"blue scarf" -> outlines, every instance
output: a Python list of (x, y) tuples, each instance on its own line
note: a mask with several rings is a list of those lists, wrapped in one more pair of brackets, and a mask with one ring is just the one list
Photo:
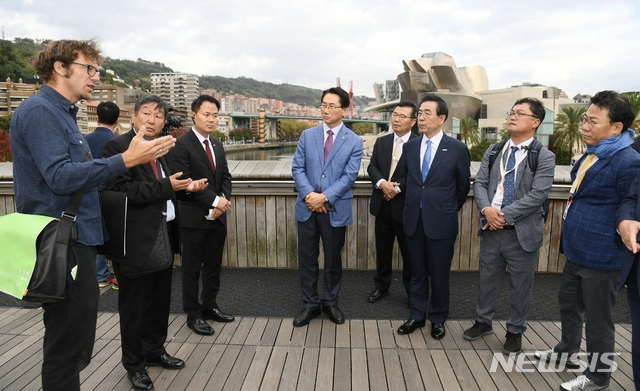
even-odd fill
[(603, 139), (598, 142), (597, 146), (587, 146), (586, 154), (595, 154), (600, 159), (607, 158), (613, 155), (620, 150), (632, 144), (633, 140), (632, 138), (636, 136), (635, 132), (631, 129), (628, 129), (619, 135)]

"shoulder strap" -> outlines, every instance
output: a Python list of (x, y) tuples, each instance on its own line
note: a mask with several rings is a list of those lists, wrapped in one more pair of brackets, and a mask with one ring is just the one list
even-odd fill
[[(82, 197), (85, 190), (81, 189), (72, 193), (70, 197), (67, 205), (65, 211), (61, 217), (64, 219), (69, 219), (74, 220), (78, 212)], [(92, 156), (88, 150), (85, 150), (85, 162), (92, 160)]]
[(528, 164), (532, 172), (535, 173), (537, 169), (539, 154), (540, 151), (543, 146), (538, 140), (534, 139), (529, 146), (528, 151), (529, 149), (528, 160)]
[(491, 149), (489, 160), (488, 171), (490, 172), (499, 152), (500, 151), (501, 151), (507, 141), (504, 140), (497, 143), (498, 144), (494, 144), (490, 147)]

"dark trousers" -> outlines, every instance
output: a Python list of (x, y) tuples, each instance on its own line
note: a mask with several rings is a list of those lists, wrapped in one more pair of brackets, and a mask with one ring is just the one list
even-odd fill
[(638, 259), (636, 258), (633, 266), (627, 280), (627, 290), (628, 300), (631, 312), (632, 322), (632, 356), (633, 378), (636, 391), (640, 391), (640, 294), (638, 284)]
[[(337, 304), (342, 278), (342, 266), (341, 251), (345, 242), (346, 227), (331, 227), (328, 214), (314, 212), (306, 222), (298, 222), (298, 259), (302, 298), (304, 307), (313, 309), (319, 308), (321, 303), (326, 306), (332, 306)], [(318, 259), (320, 237), (322, 241), (324, 250), (324, 276), (322, 297), (320, 298), (317, 288), (319, 269)]]
[(580, 266), (567, 260), (563, 270), (560, 290), (558, 295), (561, 317), (562, 336), (560, 341), (554, 348), (555, 352), (572, 354), (579, 351), (582, 337), (583, 323), (586, 317), (585, 331), (586, 347), (589, 367), (582, 373), (599, 385), (608, 385), (611, 374), (611, 365), (614, 359), (615, 345), (615, 326), (613, 320), (613, 310), (617, 297), (621, 270), (609, 271), (592, 269)]
[(420, 213), (415, 234), (406, 237), (409, 250), (411, 252), (412, 268), (410, 303), (410, 319), (424, 321), (427, 316), (432, 323), (443, 323), (447, 320), (449, 312), (449, 275), (454, 249), (455, 238), (436, 240), (428, 238), (424, 233), (421, 213)]
[(43, 361), (41, 377), (43, 391), (73, 391), (80, 390), (80, 380), (79, 373), (90, 363), (95, 337), (99, 292), (95, 268), (96, 248), (83, 245), (72, 241), (67, 261), (69, 270), (78, 265), (75, 280), (68, 276), (64, 299), (58, 302), (50, 304), (43, 304), (45, 329), (43, 349)]
[(166, 352), (164, 346), (167, 337), (168, 321), (170, 306), (172, 268), (135, 278), (130, 278), (122, 274), (120, 265), (114, 261), (113, 265), (119, 285), (118, 300), (118, 306), (120, 321), (122, 352), (122, 364), (128, 372), (136, 372), (144, 369), (147, 358), (157, 358)]
[[(183, 309), (189, 319), (201, 318), (203, 310), (217, 309), (218, 305), (216, 300), (220, 285), (220, 278), (223, 250), (227, 234), (227, 226), (216, 220), (206, 229), (200, 229), (182, 228), (181, 232), (182, 246), (182, 287)], [(202, 281), (202, 291), (201, 295), (202, 305), (198, 301), (199, 283), (200, 276)]]
[(411, 262), (402, 223), (397, 222), (393, 219), (390, 202), (383, 201), (379, 212), (375, 220), (376, 256), (376, 273), (374, 280), (376, 288), (386, 292), (389, 289), (392, 277), (392, 267), (393, 247), (396, 237), (403, 260), (403, 284), (407, 293), (410, 294), (411, 268)]

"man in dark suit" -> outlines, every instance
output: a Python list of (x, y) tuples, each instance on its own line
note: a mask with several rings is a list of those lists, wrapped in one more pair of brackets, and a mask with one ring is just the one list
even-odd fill
[[(303, 310), (294, 318), (293, 325), (297, 327), (308, 324), (312, 319), (320, 315), (321, 310), (327, 313), (331, 321), (337, 324), (345, 323), (344, 315), (337, 305), (342, 277), (342, 266), (341, 251), (345, 243), (346, 227), (352, 223), (352, 188), (358, 174), (363, 153), (362, 139), (344, 125), (342, 119), (346, 116), (349, 105), (349, 96), (342, 88), (336, 87), (324, 91), (321, 100), (321, 111), (324, 121), (321, 125), (305, 130), (299, 140), (292, 164), (292, 173), (298, 194), (295, 206), (295, 217), (298, 222), (298, 256)], [(324, 285), (321, 298), (318, 294), (317, 287), (319, 268), (318, 260), (320, 239), (322, 239), (324, 250)]]
[(422, 136), (408, 142), (404, 148), (405, 172), (407, 187), (403, 217), (403, 222), (412, 264), (412, 272), (410, 302), (410, 318), (397, 331), (400, 335), (408, 334), (425, 325), (427, 314), (432, 324), (431, 335), (434, 339), (442, 339), (445, 335), (444, 324), (449, 314), (449, 272), (454, 251), (454, 245), (458, 232), (458, 211), (462, 208), (470, 188), (470, 157), (467, 145), (444, 134), (441, 127), (449, 115), (446, 103), (442, 98), (428, 93), (421, 101), (417, 114), (419, 130)]
[(368, 169), (369, 176), (374, 187), (371, 198), (370, 213), (375, 216), (376, 260), (376, 274), (374, 278), (375, 289), (367, 300), (373, 304), (388, 295), (388, 290), (391, 283), (392, 269), (393, 246), (396, 236), (403, 261), (403, 283), (408, 296), (410, 294), (411, 264), (402, 222), (406, 185), (404, 173), (404, 160), (402, 156), (403, 145), (409, 140), (418, 137), (410, 131), (416, 122), (416, 105), (407, 101), (398, 103), (391, 116), (391, 127), (394, 133), (381, 137), (376, 140)]
[(633, 377), (636, 391), (640, 391), (640, 275), (638, 272), (638, 265), (640, 261), (640, 246), (638, 242), (640, 231), (640, 174), (632, 184), (629, 195), (624, 199), (616, 216), (616, 223), (621, 237), (626, 247), (631, 252), (625, 253), (623, 268), (620, 283), (620, 288), (626, 285), (629, 305), (631, 311), (632, 323), (632, 357)]
[(480, 276), (475, 325), (463, 332), (463, 339), (476, 340), (487, 334), (493, 333), (492, 322), (507, 266), (511, 283), (511, 297), (510, 316), (506, 324), (507, 332), (503, 352), (507, 354), (520, 352), (522, 334), (527, 328), (526, 320), (530, 309), (534, 277), (544, 234), (543, 205), (553, 184), (555, 161), (555, 155), (544, 147), (537, 151), (537, 168), (529, 167), (531, 148), (538, 127), (546, 117), (543, 103), (534, 98), (524, 98), (517, 101), (507, 115), (506, 128), (510, 136), (504, 147), (494, 155), (494, 164), (490, 163), (493, 146), (486, 150), (474, 183), (474, 196), (481, 215), (478, 235), (481, 235), (480, 256)]
[[(218, 308), (217, 297), (220, 286), (220, 278), (223, 250), (227, 234), (226, 213), (231, 207), (230, 199), (232, 187), (231, 176), (222, 144), (210, 136), (217, 126), (220, 104), (213, 96), (201, 95), (192, 102), (191, 113), (194, 125), (192, 129), (177, 139), (175, 153), (171, 154), (174, 172), (182, 172), (184, 178), (200, 179), (206, 178), (210, 186), (202, 192), (193, 193), (184, 191), (177, 193), (182, 242), (182, 290), (183, 308), (187, 316), (187, 326), (199, 335), (213, 335), (215, 330), (205, 321), (208, 319), (220, 322), (230, 322), (234, 320), (233, 316), (224, 313)], [(201, 305), (198, 298), (200, 276), (202, 281)]]
[(632, 183), (640, 171), (640, 155), (631, 148), (633, 132), (629, 128), (634, 118), (632, 106), (624, 96), (614, 91), (600, 91), (592, 97), (590, 105), (582, 119), (582, 131), (587, 150), (571, 171), (572, 186), (566, 208), (560, 249), (566, 256), (558, 298), (560, 308), (562, 335), (560, 342), (551, 350), (535, 352), (535, 356), (544, 360), (562, 360), (579, 352), (583, 333), (583, 324), (586, 318), (585, 332), (588, 366), (580, 376), (561, 385), (562, 390), (582, 389), (597, 390), (608, 388), (611, 373), (614, 369), (615, 329), (613, 314), (620, 283), (621, 272), (629, 253), (616, 230), (616, 213), (624, 198), (628, 195)]
[[(92, 156), (97, 159), (102, 158), (102, 152), (106, 142), (116, 137), (116, 135), (113, 130), (117, 126), (120, 113), (118, 105), (109, 101), (98, 103), (97, 110), (98, 125), (94, 131), (85, 136), (91, 150)], [(108, 267), (106, 258), (104, 254), (99, 254), (96, 258), (96, 270), (98, 281), (99, 288), (107, 287), (112, 282), (112, 289), (118, 289), (117, 279), (111, 275)]]
[[(112, 257), (115, 272), (120, 284), (118, 300), (122, 349), (122, 363), (135, 390), (151, 390), (154, 386), (144, 366), (158, 365), (168, 369), (181, 369), (184, 365), (183, 361), (168, 354), (164, 347), (167, 335), (170, 302), (173, 255), (178, 249), (174, 190), (198, 191), (206, 186), (203, 181), (179, 180), (180, 173), (169, 176), (172, 164), (166, 156), (148, 163), (130, 168), (126, 173), (107, 183), (107, 189), (126, 193), (128, 198), (126, 229), (126, 253), (123, 258)], [(145, 140), (152, 140), (159, 136), (165, 122), (168, 106), (159, 96), (150, 95), (141, 98), (136, 102), (132, 116), (133, 129), (127, 133), (108, 141), (103, 149), (103, 156), (108, 157), (124, 152), (138, 132), (143, 132)]]

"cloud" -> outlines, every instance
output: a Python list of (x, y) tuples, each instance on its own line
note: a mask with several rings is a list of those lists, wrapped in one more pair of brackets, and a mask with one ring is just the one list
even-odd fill
[(545, 0), (534, 2), (516, 2), (503, 0), (413, 1), (347, 0), (258, 2), (243, 0), (232, 2), (196, 0), (183, 4), (165, 1), (114, 1), (98, 5), (61, 0), (57, 2), (7, 1), (0, 3), (0, 18), (6, 37), (99, 39), (105, 54), (114, 58), (159, 61), (177, 71), (229, 77), (243, 76), (271, 82), (297, 84), (315, 88), (325, 88), (334, 84), (339, 76), (345, 86), (352, 79), (356, 94), (373, 95), (373, 83), (395, 78), (403, 69), (401, 60), (417, 58), (424, 53), (441, 51), (453, 56), (458, 66), (481, 65), (487, 69), (490, 89), (504, 88), (527, 81), (564, 88), (570, 96), (580, 93), (594, 93), (601, 89), (640, 90), (640, 77), (634, 69), (640, 61), (640, 48), (637, 42), (637, 22), (640, 17), (640, 4), (635, 0), (608, 2), (585, 0), (579, 4)]

